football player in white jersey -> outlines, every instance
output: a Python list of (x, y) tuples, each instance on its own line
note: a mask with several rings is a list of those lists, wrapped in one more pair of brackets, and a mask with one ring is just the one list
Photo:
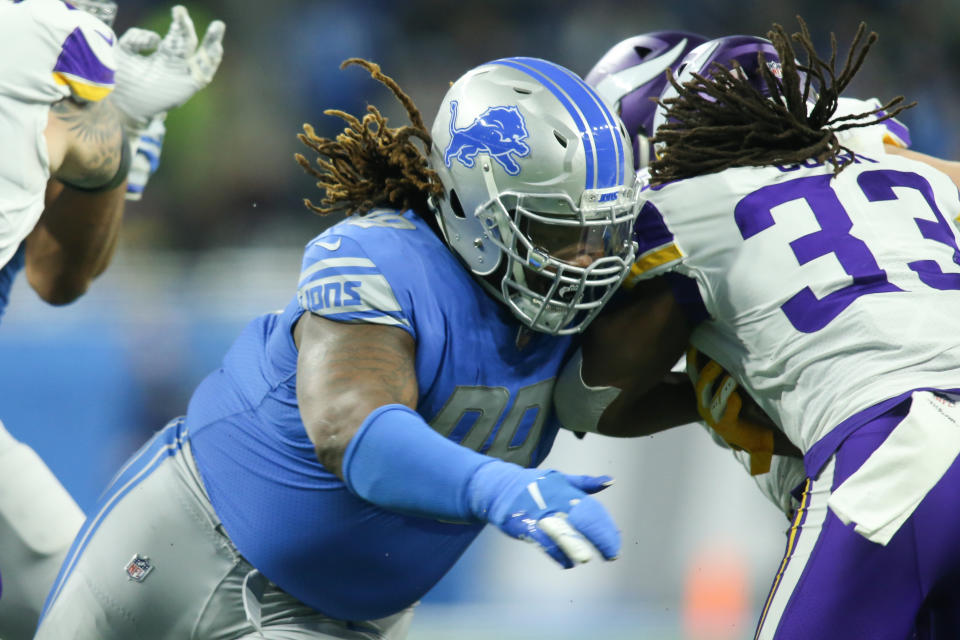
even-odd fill
[[(666, 104), (666, 123), (657, 131), (658, 157), (651, 165), (652, 186), (637, 224), (641, 255), (632, 272), (639, 302), (616, 317), (598, 319), (585, 341), (583, 371), (585, 383), (630, 389), (612, 401), (598, 424), (600, 432), (615, 433), (646, 418), (650, 430), (662, 413), (650, 390), (690, 341), (729, 370), (804, 455), (806, 481), (785, 557), (758, 626), (757, 638), (904, 638), (923, 626), (929, 606), (956, 607), (960, 561), (953, 542), (959, 532), (960, 479), (957, 390), (960, 385), (960, 344), (954, 338), (953, 319), (960, 310), (960, 247), (952, 220), (960, 205), (952, 178), (923, 164), (888, 153), (855, 152), (837, 134), (864, 125), (861, 118), (835, 118), (836, 99), (855, 74), (875, 37), (859, 32), (842, 71), (817, 58), (805, 26), (796, 37), (809, 56), (798, 71), (789, 37), (778, 26), (770, 35), (774, 45), (764, 60), (741, 60), (733, 71), (699, 65)], [(631, 327), (633, 358), (608, 330), (619, 322)], [(894, 116), (898, 100), (882, 106)], [(819, 93), (808, 93), (807, 76)]]
[[(165, 38), (147, 30), (130, 29), (118, 43), (110, 26), (117, 4), (104, 0), (82, 0), (68, 4), (59, 0), (0, 0), (0, 217), (0, 315), (7, 304), (12, 281), (21, 268), (38, 296), (52, 304), (66, 304), (79, 297), (106, 267), (113, 252), (126, 199), (137, 199), (157, 162), (165, 112), (181, 104), (210, 81), (222, 55), (223, 22), (213, 22), (201, 47), (185, 8), (175, 7), (170, 31)], [(0, 639), (31, 638), (45, 597), (70, 541), (83, 522), (83, 513), (31, 448), (17, 441), (0, 425)]]

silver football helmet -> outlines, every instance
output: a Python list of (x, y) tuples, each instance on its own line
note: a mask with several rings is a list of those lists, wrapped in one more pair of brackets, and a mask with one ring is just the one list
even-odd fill
[(448, 244), (487, 288), (503, 301), (527, 327), (550, 334), (569, 334), (584, 330), (617, 288), (636, 256), (631, 230), (639, 209), (631, 141), (618, 117), (581, 78), (563, 67), (535, 58), (508, 58), (481, 65), (459, 78), (447, 92), (433, 126), (430, 165), (438, 173), (446, 194), (432, 202)]
[(87, 12), (93, 15), (109, 26), (112, 26), (117, 14), (118, 4), (110, 0), (67, 0), (67, 3)]

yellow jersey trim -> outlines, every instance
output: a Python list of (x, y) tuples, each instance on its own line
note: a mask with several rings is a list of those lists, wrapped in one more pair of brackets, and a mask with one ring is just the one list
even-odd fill
[(55, 82), (61, 85), (68, 86), (73, 94), (81, 99), (93, 102), (97, 102), (103, 99), (112, 92), (114, 88), (113, 84), (106, 85), (96, 84), (62, 72), (53, 72)]
[(631, 267), (630, 271), (625, 280), (623, 286), (628, 289), (633, 287), (641, 279), (643, 275), (651, 270), (669, 263), (682, 259), (683, 254), (675, 243), (670, 244), (648, 252), (636, 260)]

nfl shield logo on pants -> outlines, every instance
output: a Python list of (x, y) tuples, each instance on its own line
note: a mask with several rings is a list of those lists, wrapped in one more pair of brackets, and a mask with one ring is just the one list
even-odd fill
[(125, 567), (125, 569), (128, 579), (139, 582), (143, 582), (146, 577), (154, 568), (150, 562), (148, 557), (135, 554)]

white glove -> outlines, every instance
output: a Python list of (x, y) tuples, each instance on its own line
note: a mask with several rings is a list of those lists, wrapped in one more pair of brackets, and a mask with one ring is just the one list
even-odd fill
[(211, 22), (199, 47), (194, 25), (185, 7), (178, 5), (172, 8), (172, 21), (168, 33), (162, 39), (156, 32), (132, 27), (118, 40), (116, 81), (116, 87), (112, 94), (114, 102), (126, 115), (130, 121), (130, 130), (144, 129), (151, 118), (183, 104), (198, 91), (211, 82), (223, 56), (222, 40), (225, 29), (224, 22), (217, 20)]
[(165, 131), (164, 121), (167, 114), (162, 113), (153, 118), (145, 129), (131, 136), (131, 164), (127, 179), (127, 190), (125, 196), (127, 200), (136, 201), (140, 200), (149, 178), (158, 169)]

